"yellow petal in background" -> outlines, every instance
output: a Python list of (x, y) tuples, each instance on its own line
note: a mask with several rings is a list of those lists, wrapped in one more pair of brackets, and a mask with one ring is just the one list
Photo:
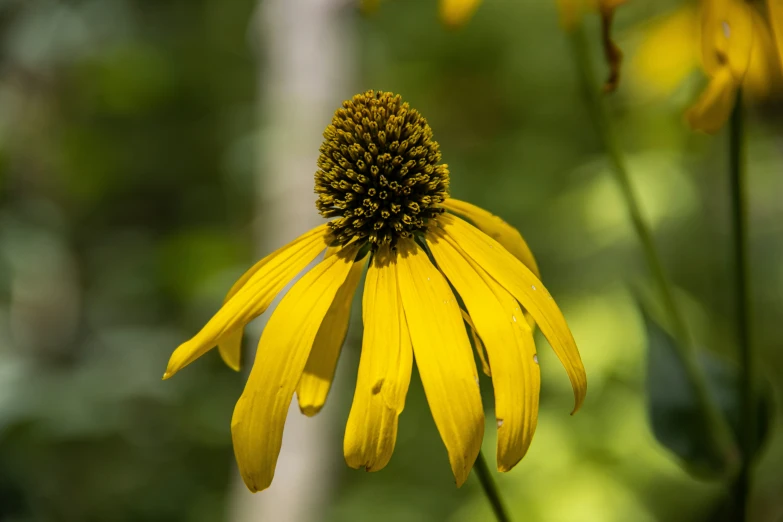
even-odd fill
[(556, 0), (561, 25), (566, 31), (570, 31), (576, 28), (582, 21), (587, 5), (586, 0)]
[(753, 43), (747, 70), (742, 83), (743, 91), (752, 99), (764, 99), (777, 93), (775, 88), (781, 83), (781, 71), (779, 67), (775, 42), (772, 34), (761, 14), (755, 10), (751, 10), (753, 21)]
[(450, 198), (441, 203), (446, 209), (471, 221), (477, 228), (497, 241), (527, 266), (535, 274), (540, 277), (539, 269), (531, 250), (517, 229), (513, 227), (497, 216), (480, 207), (464, 201)]
[(474, 14), (480, 5), (482, 0), (440, 0), (440, 16), (442, 21), (447, 27), (456, 28), (460, 27), (467, 23)]
[(437, 264), (460, 295), (486, 348), (492, 370), (492, 379), (495, 396), (495, 411), (498, 429), (497, 454), (497, 467), (500, 472), (508, 471), (518, 463), (527, 451), (533, 436), (537, 422), (540, 381), (540, 371), (536, 360), (532, 330), (524, 319), (520, 307), (514, 298), (473, 261), (466, 257), (443, 237), (443, 231), (434, 227), (427, 235), (427, 243)]
[(385, 467), (391, 457), (396, 440), (398, 417), (403, 410), (412, 370), (413, 355), (410, 336), (399, 296), (396, 260), (387, 246), (383, 246), (376, 253), (367, 274), (363, 299), (364, 334), (356, 387), (352, 406), (347, 423), (344, 441), (344, 453), (347, 464), (355, 469), (364, 468), (368, 471), (376, 471)]
[(767, 0), (768, 15), (774, 38), (778, 61), (780, 65), (779, 71), (783, 71), (783, 0)]
[(644, 31), (641, 42), (631, 64), (631, 70), (640, 87), (657, 96), (669, 96), (687, 76), (700, 65), (700, 24), (696, 7), (688, 4), (654, 22)]
[(729, 117), (736, 100), (736, 86), (734, 78), (728, 67), (724, 67), (711, 80), (698, 100), (686, 113), (686, 118), (690, 126), (694, 129), (709, 133), (717, 133)]
[(744, 77), (748, 67), (753, 40), (753, 22), (750, 7), (741, 0), (707, 0), (703, 3), (702, 18), (702, 56), (704, 68), (711, 77), (715, 75), (727, 64), (737, 82)]
[(267, 324), (260, 339), (255, 361), (245, 388), (235, 407), (232, 419), (232, 438), (239, 470), (246, 485), (253, 492), (265, 489), (271, 484), (282, 441), (283, 428), (293, 393), (302, 374), (318, 330), (338, 291), (351, 271), (357, 251), (356, 247), (346, 247), (338, 254), (325, 259), (301, 278), (282, 300)]
[(513, 296), (533, 317), (563, 365), (572, 384), (575, 400), (574, 413), (578, 410), (584, 400), (587, 385), (584, 367), (573, 337), (564, 317), (551, 296), (541, 282), (528, 268), (490, 237), (461, 219), (448, 214), (443, 214), (437, 218), (437, 223), (445, 233), (442, 237), (466, 257), (470, 258)]
[(197, 335), (177, 348), (169, 360), (164, 379), (170, 377), (218, 344), (226, 342), (224, 350), (224, 359), (232, 365), (235, 360), (238, 365), (242, 333), (234, 331), (243, 328), (247, 323), (265, 311), (278, 293), (322, 251), (326, 248), (325, 237), (328, 225), (324, 224), (313, 229), (260, 261), (244, 274), (233, 286), (224, 305), (208, 322)]
[[(297, 398), (300, 409), (306, 416), (313, 416), (321, 410), (328, 396), (341, 350), (346, 337), (350, 320), (352, 303), (356, 289), (360, 281), (367, 257), (360, 261), (355, 263), (345, 281), (338, 291), (319, 329), (300, 381), (297, 387)], [(327, 251), (327, 260), (334, 253)]]
[(484, 419), (474, 359), (456, 300), (446, 280), (432, 264), (425, 253), (411, 240), (401, 240), (398, 244), (398, 273), (400, 294), (411, 337), (416, 362), (428, 402), (437, 427), (448, 453), (449, 459), (458, 487), (465, 482), (479, 452), (484, 430)]

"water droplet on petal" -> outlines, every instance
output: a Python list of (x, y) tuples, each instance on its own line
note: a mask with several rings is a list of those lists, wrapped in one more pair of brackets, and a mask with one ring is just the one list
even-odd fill
[(502, 420), (504, 419), (497, 419), (497, 426), (498, 428), (502, 427), (504, 421)]
[(479, 380), (478, 376), (475, 377), (475, 381), (478, 387), (479, 384)]
[(534, 292), (536, 290), (536, 286), (534, 285), (531, 286), (531, 287)]
[(537, 354), (534, 354), (533, 359), (536, 364), (538, 364), (539, 363)]
[(517, 319), (515, 315), (512, 315), (512, 320), (513, 322), (517, 322)]
[(731, 30), (730, 26), (727, 21), (723, 21), (722, 24), (722, 28), (725, 38), (729, 39), (731, 34)]

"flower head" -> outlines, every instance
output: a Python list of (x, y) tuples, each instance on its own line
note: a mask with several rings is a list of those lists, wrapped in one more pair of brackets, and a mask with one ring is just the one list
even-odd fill
[(164, 377), (169, 377), (217, 345), (227, 363), (237, 368), (244, 325), (265, 311), (277, 293), (325, 249), (325, 257), (292, 286), (270, 318), (261, 336), (253, 368), (232, 416), (232, 438), (241, 475), (251, 492), (270, 486), (282, 440), (283, 426), (295, 391), (302, 413), (315, 416), (325, 403), (348, 326), (352, 298), (366, 269), (362, 306), (364, 330), (356, 388), (344, 438), (344, 455), (349, 466), (374, 471), (383, 468), (391, 457), (415, 359), (432, 414), (446, 448), (457, 485), (464, 483), (478, 453), (484, 433), (484, 417), (470, 333), (485, 373), (492, 377), (498, 432), (497, 465), (502, 472), (511, 469), (526, 453), (536, 427), (540, 378), (532, 325), (537, 324), (566, 368), (574, 390), (576, 412), (585, 397), (586, 379), (579, 353), (560, 310), (539, 279), (535, 260), (519, 233), (499, 218), (469, 203), (448, 197), (449, 175), (426, 119), (393, 94), (369, 91), (343, 103), (326, 130), (315, 177), (318, 211), (331, 219), (256, 263), (231, 289), (224, 304), (197, 335), (174, 350)]

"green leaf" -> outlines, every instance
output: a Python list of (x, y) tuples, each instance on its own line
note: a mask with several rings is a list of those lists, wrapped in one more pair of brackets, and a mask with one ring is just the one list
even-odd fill
[[(657, 323), (642, 309), (647, 331), (648, 343), (647, 376), (646, 388), (651, 426), (656, 439), (680, 459), (688, 472), (700, 478), (714, 478), (725, 477), (732, 469), (732, 464), (726, 455), (718, 454), (710, 442), (709, 426), (699, 406), (694, 386), (690, 380), (678, 352), (675, 339)], [(702, 351), (698, 354), (697, 361), (705, 377), (710, 395), (727, 422), (735, 440), (739, 440), (742, 419), (739, 396), (739, 368), (734, 364), (719, 357), (708, 351)], [(758, 396), (756, 435), (757, 443), (752, 457), (757, 455), (768, 434), (773, 412), (770, 385), (765, 381)]]

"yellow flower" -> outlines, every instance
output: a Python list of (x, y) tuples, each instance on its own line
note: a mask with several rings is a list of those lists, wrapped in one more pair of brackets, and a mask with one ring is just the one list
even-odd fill
[(251, 492), (265, 489), (272, 481), (289, 405), (295, 390), (302, 413), (316, 415), (325, 403), (348, 326), (352, 298), (366, 268), (362, 307), (364, 330), (356, 388), (344, 438), (344, 456), (349, 466), (374, 471), (383, 468), (391, 457), (411, 375), (414, 356), (434, 420), (445, 445), (457, 485), (464, 483), (479, 451), (485, 426), (477, 372), (466, 327), (493, 384), (498, 431), (497, 468), (509, 471), (526, 453), (536, 427), (540, 378), (532, 325), (537, 324), (564, 365), (574, 389), (576, 412), (585, 397), (586, 379), (580, 356), (564, 317), (540, 280), (534, 257), (519, 233), (501, 219), (476, 206), (449, 197), (449, 175), (427, 121), (396, 94), (369, 91), (343, 103), (325, 132), (315, 180), (318, 212), (330, 219), (257, 263), (231, 289), (224, 304), (197, 335), (177, 348), (171, 357), (164, 378), (168, 378), (217, 345), (230, 367), (237, 368), (244, 325), (265, 311), (276, 295), (324, 249), (326, 257), (294, 284), (269, 319), (261, 337), (252, 371), (234, 411), (231, 432), (240, 473)]
[(602, 44), (606, 61), (609, 67), (609, 74), (604, 86), (604, 92), (612, 92), (618, 87), (620, 76), (620, 70), (623, 56), (622, 52), (612, 38), (612, 27), (615, 10), (628, 0), (557, 0), (561, 24), (568, 31), (572, 31), (580, 25), (586, 12), (591, 11), (598, 11), (601, 17)]
[[(450, 28), (457, 28), (461, 27), (471, 19), (483, 0), (439, 0), (439, 10), (440, 18), (443, 24)], [(363, 11), (367, 13), (371, 13), (377, 10), (381, 0), (360, 0), (360, 4)]]
[(695, 68), (701, 66), (709, 78), (709, 83), (700, 97), (685, 116), (692, 128), (712, 133), (717, 132), (728, 118), (734, 105), (738, 88), (742, 86), (751, 98), (760, 99), (776, 94), (776, 87), (781, 83), (780, 78), (783, 53), (783, 0), (767, 0), (769, 26), (761, 13), (741, 0), (704, 0), (699, 11), (694, 5), (687, 5), (655, 24), (648, 32), (636, 55), (634, 69), (647, 88), (659, 93), (669, 93)]

